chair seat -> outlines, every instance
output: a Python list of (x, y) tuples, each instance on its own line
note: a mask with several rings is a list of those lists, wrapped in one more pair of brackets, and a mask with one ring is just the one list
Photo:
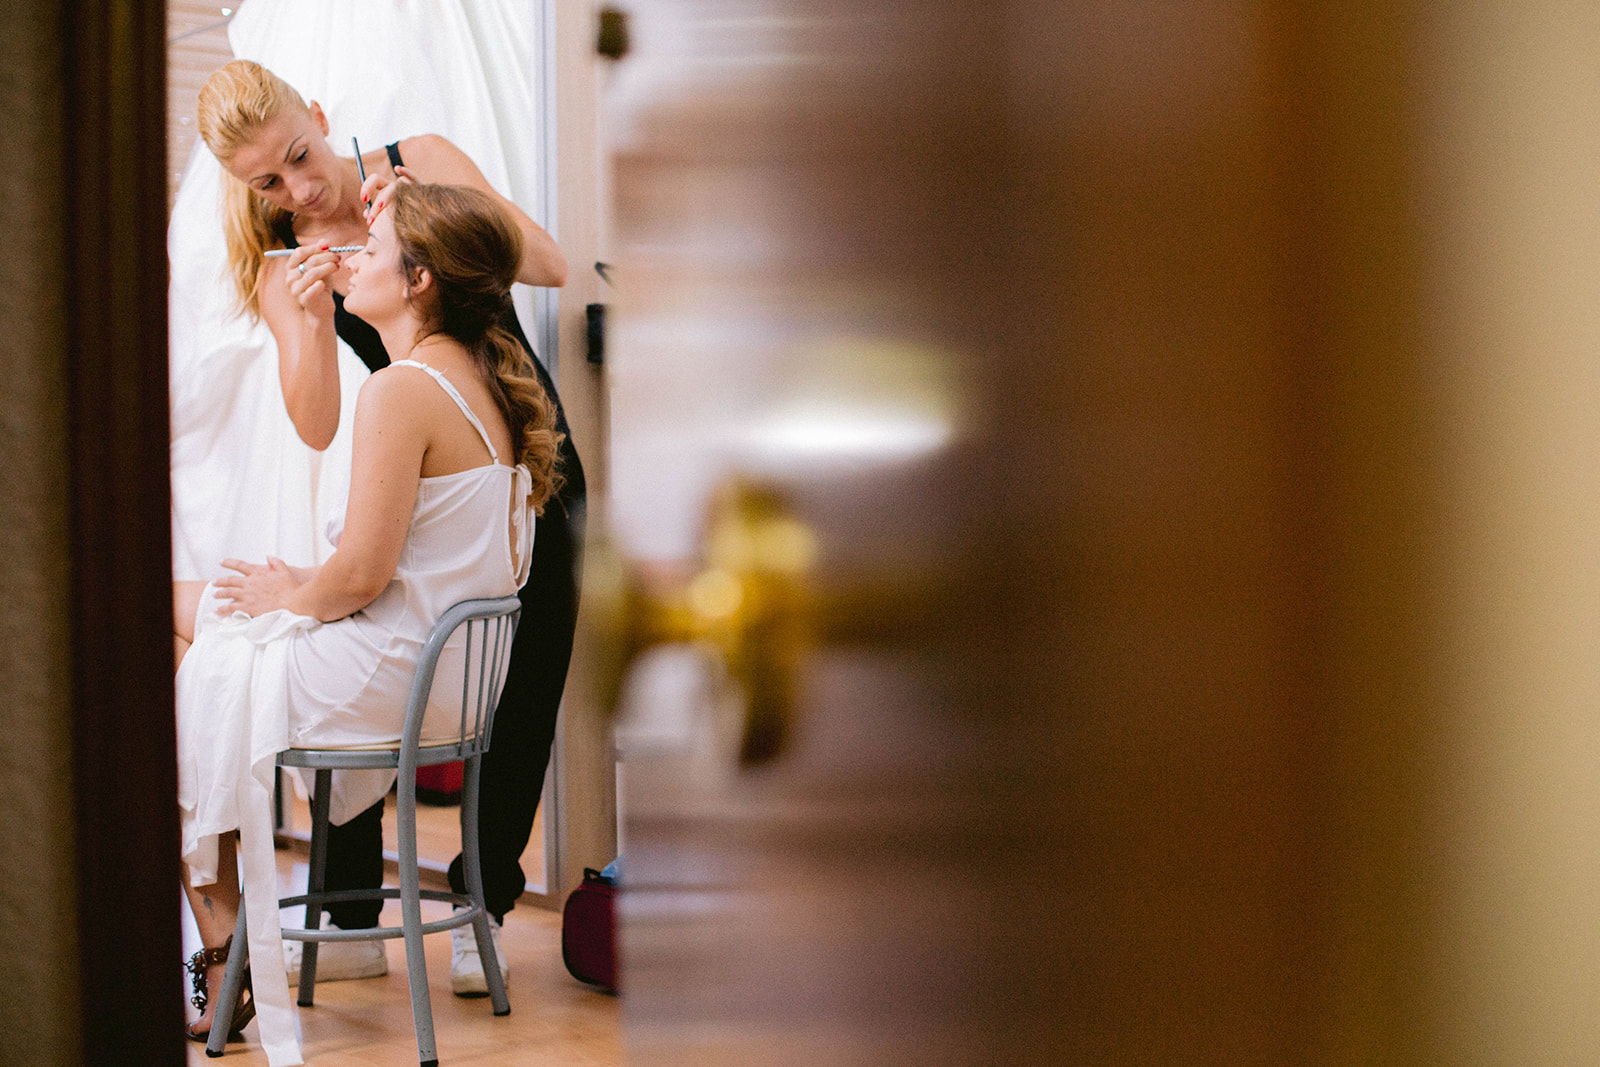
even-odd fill
[[(393, 751), (398, 752), (401, 746), (401, 740), (397, 738), (393, 741), (375, 742), (361, 744), (302, 747), (298, 746), (290, 748), (285, 752), (298, 753), (337, 752), (380, 752)], [(463, 735), (453, 735), (443, 738), (423, 738), (419, 740), (418, 747), (419, 752), (471, 743), (476, 740), (476, 733), (469, 732)]]
[[(290, 748), (279, 753), (276, 762), (283, 767), (344, 769), (398, 769), (401, 758), (401, 744), (380, 742), (361, 745), (333, 746), (322, 748)], [(472, 732), (459, 739), (453, 737), (445, 741), (425, 740), (419, 743), (415, 753), (415, 763), (419, 767), (465, 760), (482, 752), (488, 745), (479, 745), (477, 733)]]

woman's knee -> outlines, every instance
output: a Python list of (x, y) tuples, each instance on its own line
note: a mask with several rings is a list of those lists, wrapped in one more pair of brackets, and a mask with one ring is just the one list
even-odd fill
[(173, 622), (174, 634), (185, 642), (185, 646), (193, 642), (196, 626), (196, 618), (200, 602), (206, 583), (201, 581), (175, 581), (173, 585)]

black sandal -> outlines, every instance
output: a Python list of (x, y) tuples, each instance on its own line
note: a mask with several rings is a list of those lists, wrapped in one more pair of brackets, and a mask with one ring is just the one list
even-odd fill
[[(221, 947), (206, 948), (196, 952), (184, 965), (190, 974), (194, 993), (190, 1004), (203, 1013), (209, 1002), (207, 972), (209, 967), (226, 964), (230, 952), (232, 936)], [(231, 1028), (228, 1038), (229, 1042), (242, 1040), (242, 1028), (254, 1018), (256, 1011), (248, 967), (231, 1022)], [(209, 1030), (197, 1032), (194, 1028), (199, 1020), (184, 1027), (188, 1039), (205, 1043), (209, 1037)]]

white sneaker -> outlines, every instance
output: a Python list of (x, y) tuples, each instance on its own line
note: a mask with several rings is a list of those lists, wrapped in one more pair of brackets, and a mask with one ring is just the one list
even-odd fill
[[(388, 974), (388, 962), (383, 943), (377, 940), (324, 942), (318, 946), (316, 978), (317, 983), (380, 977)], [(304, 943), (297, 940), (284, 940), (285, 958), (289, 984), (293, 987), (299, 982)]]
[[(455, 995), (466, 997), (487, 996), (489, 991), (473, 925), (469, 923), (452, 929), (451, 989)], [(501, 945), (502, 927), (491, 915), (489, 924), (493, 943), (503, 982), (508, 981), (509, 972)], [(454, 912), (458, 914), (467, 909), (457, 907)]]

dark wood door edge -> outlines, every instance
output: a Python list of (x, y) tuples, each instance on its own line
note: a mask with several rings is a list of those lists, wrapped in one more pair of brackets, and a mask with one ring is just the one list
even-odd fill
[(171, 625), (165, 241), (165, 5), (138, 0), (64, 0), (59, 5), (64, 56), (64, 210), (73, 600), (72, 692), (83, 1038), (85, 1063), (184, 1063), (180, 977), (179, 868)]

